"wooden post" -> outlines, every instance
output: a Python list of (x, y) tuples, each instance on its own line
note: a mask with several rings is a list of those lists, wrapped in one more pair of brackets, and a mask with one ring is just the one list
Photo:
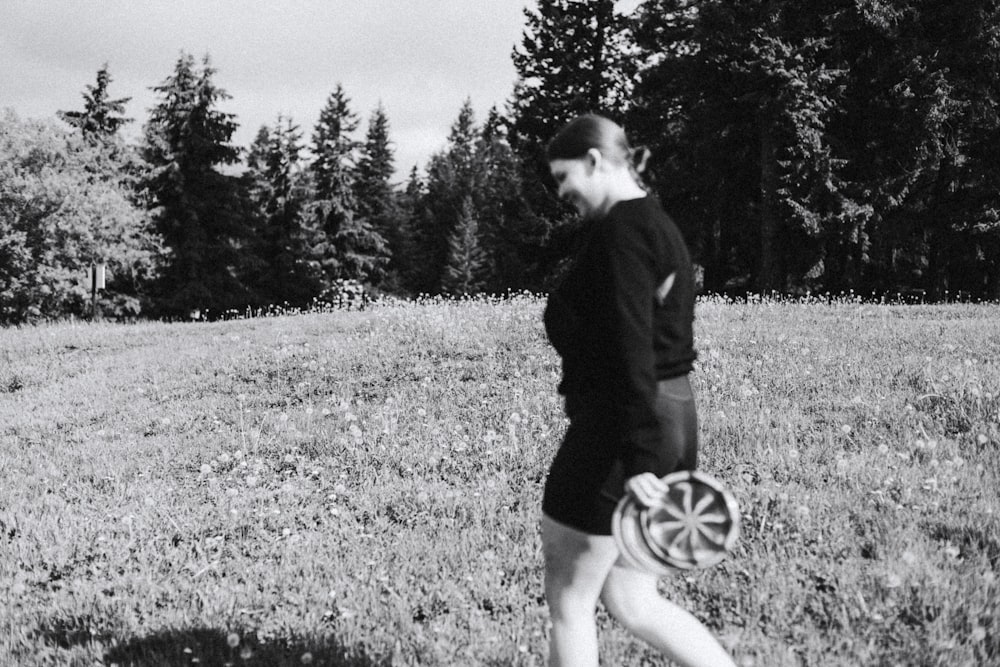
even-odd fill
[(92, 321), (97, 321), (97, 291), (100, 289), (105, 289), (106, 283), (106, 265), (103, 263), (97, 264), (92, 262), (91, 269), (91, 299)]

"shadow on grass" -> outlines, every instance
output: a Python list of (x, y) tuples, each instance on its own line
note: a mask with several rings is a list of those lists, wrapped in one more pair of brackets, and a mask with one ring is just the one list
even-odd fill
[[(330, 667), (391, 667), (391, 658), (369, 656), (362, 647), (350, 647), (341, 645), (331, 638), (278, 638), (261, 642), (251, 635), (237, 639), (238, 635), (211, 628), (191, 628), (166, 631), (120, 643), (105, 650), (102, 664), (123, 667), (174, 667), (198, 665), (212, 667), (230, 665), (234, 667), (285, 667), (307, 665)], [(51, 626), (39, 633), (47, 640), (64, 648), (96, 642), (107, 647), (110, 641), (91, 632), (81, 632), (75, 628)]]

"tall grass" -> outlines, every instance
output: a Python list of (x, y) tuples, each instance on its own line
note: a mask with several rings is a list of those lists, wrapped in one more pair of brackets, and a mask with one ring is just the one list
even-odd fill
[[(537, 524), (544, 474), (563, 430), (557, 360), (540, 331), (541, 302), (523, 297), (501, 302), (478, 300), (391, 305), (370, 310), (198, 324), (61, 325), (0, 331), (0, 665), (541, 665), (547, 634)], [(910, 306), (760, 302), (741, 305), (708, 300), (698, 306), (699, 363), (694, 378), (702, 426), (701, 465), (733, 488), (744, 515), (737, 551), (714, 569), (666, 577), (661, 590), (712, 626), (742, 665), (984, 665), (1000, 663), (1000, 307), (984, 305)], [(601, 651), (607, 665), (663, 664), (601, 613)]]

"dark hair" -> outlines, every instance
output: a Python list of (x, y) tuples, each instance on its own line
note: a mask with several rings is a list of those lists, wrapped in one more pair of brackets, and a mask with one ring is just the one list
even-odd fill
[(645, 169), (650, 152), (646, 147), (642, 146), (634, 148), (630, 146), (624, 129), (612, 120), (596, 114), (587, 114), (578, 117), (566, 124), (550, 141), (547, 147), (547, 157), (549, 161), (560, 159), (576, 159), (584, 157), (590, 149), (597, 149), (605, 159), (627, 164), (638, 182), (642, 184), (639, 176)]

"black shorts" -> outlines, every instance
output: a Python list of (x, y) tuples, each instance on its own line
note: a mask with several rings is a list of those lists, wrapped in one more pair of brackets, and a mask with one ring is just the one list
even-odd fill
[[(600, 401), (567, 395), (566, 411), (571, 423), (550, 468), (544, 491), (542, 508), (545, 516), (589, 534), (610, 536), (612, 514), (617, 503), (624, 494), (625, 472), (620, 456), (622, 434), (609, 409), (602, 409)], [(687, 375), (659, 381), (655, 409), (660, 422), (661, 438), (660, 456), (656, 469), (649, 470), (659, 477), (678, 470), (695, 470), (697, 463), (697, 418), (694, 398)]]

